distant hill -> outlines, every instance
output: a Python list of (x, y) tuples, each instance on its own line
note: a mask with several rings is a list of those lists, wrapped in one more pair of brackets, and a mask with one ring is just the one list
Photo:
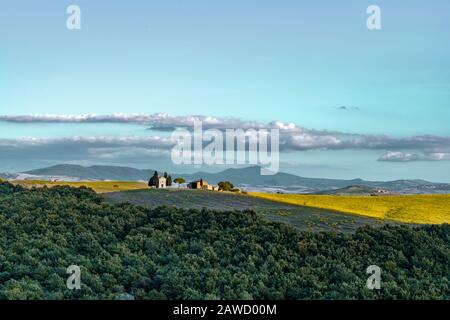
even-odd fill
[[(181, 174), (171, 173), (172, 178), (179, 177), (183, 177), (187, 181), (191, 181), (201, 179), (207, 180), (209, 183), (216, 184), (220, 181), (228, 180), (239, 186), (251, 191), (258, 191), (294, 193), (314, 193), (325, 191), (336, 190), (353, 186), (363, 186), (376, 189), (385, 189), (393, 192), (414, 194), (427, 193), (450, 193), (450, 184), (433, 183), (421, 180), (400, 180), (384, 182), (378, 181), (367, 181), (359, 179), (348, 180), (313, 178), (307, 178), (281, 172), (270, 176), (266, 176), (260, 175), (260, 169), (257, 165), (252, 167), (240, 168), (236, 169), (232, 168), (216, 173), (199, 172), (191, 174)], [(143, 170), (129, 167), (109, 166), (95, 166), (87, 167), (76, 165), (63, 164), (25, 172), (25, 174), (36, 176), (62, 176), (81, 179), (100, 180), (135, 181), (147, 181), (155, 170), (151, 169)]]
[(25, 172), (27, 174), (38, 176), (58, 176), (77, 177), (81, 179), (104, 180), (131, 181), (146, 181), (153, 174), (154, 170), (142, 170), (129, 167), (109, 166), (94, 166), (86, 167), (78, 165), (63, 164), (44, 168)]
[(309, 189), (336, 188), (343, 187), (349, 185), (349, 180), (320, 179), (316, 178), (306, 178), (286, 173), (280, 172), (274, 175), (270, 175), (264, 176), (260, 174), (260, 167), (256, 166), (251, 167), (237, 169), (231, 168), (218, 173), (204, 173), (202, 172), (184, 176), (191, 180), (202, 178), (207, 180), (212, 183), (216, 183), (220, 181), (227, 180), (231, 181), (235, 184), (239, 185), (260, 186), (276, 186), (303, 187)]
[[(259, 166), (248, 167), (236, 169), (232, 168), (216, 173), (199, 172), (191, 174), (181, 174), (171, 173), (172, 177), (182, 177), (188, 181), (203, 179), (213, 184), (226, 180), (231, 181), (236, 185), (243, 186), (256, 186), (300, 188), (309, 191), (320, 190), (345, 187), (359, 180), (345, 180), (306, 178), (282, 172), (269, 176), (261, 176)], [(131, 181), (147, 181), (155, 170), (151, 169), (142, 170), (128, 167), (110, 166), (95, 166), (87, 167), (76, 165), (63, 164), (50, 167), (24, 172), (34, 176), (58, 176), (77, 177), (83, 179), (106, 180)]]
[(376, 193), (377, 193), (377, 189), (362, 185), (355, 185), (333, 190), (329, 190), (317, 192), (316, 194), (321, 195), (370, 195)]

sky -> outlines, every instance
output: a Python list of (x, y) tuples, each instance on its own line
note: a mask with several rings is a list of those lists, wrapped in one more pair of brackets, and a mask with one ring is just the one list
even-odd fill
[[(444, 0), (422, 1), (368, 1), (358, 0), (334, 1), (263, 0), (191, 1), (28, 1), (0, 1), (0, 171), (20, 171), (63, 162), (86, 164), (111, 164), (141, 167), (166, 167), (171, 170), (194, 171), (206, 168), (190, 167), (177, 168), (167, 160), (168, 146), (130, 146), (129, 142), (107, 142), (107, 137), (166, 137), (165, 131), (148, 131), (148, 124), (174, 126), (194, 115), (214, 118), (217, 122), (239, 126), (251, 122), (270, 127), (277, 121), (285, 147), (281, 154), (282, 171), (313, 177), (344, 178), (363, 178), (375, 180), (414, 178), (450, 183), (450, 3)], [(119, 114), (166, 115), (170, 118), (152, 117), (150, 122), (94, 120), (85, 122), (68, 117), (86, 114), (110, 115)], [(67, 8), (71, 3), (81, 7), (81, 30), (66, 30)], [(373, 4), (381, 8), (382, 29), (369, 31), (366, 25), (368, 6)], [(37, 114), (65, 116), (65, 120), (48, 118), (44, 121), (29, 116)], [(75, 136), (96, 139), (87, 145)], [(290, 130), (280, 124), (294, 124)]]

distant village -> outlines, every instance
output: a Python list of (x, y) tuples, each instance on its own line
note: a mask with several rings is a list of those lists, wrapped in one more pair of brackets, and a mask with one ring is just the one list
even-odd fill
[(233, 184), (228, 181), (224, 181), (220, 182), (216, 185), (209, 184), (206, 180), (201, 179), (199, 180), (186, 183), (185, 179), (180, 177), (173, 180), (172, 181), (172, 177), (165, 172), (161, 177), (157, 171), (155, 171), (153, 175), (149, 180), (148, 185), (151, 188), (161, 189), (165, 189), (172, 186), (174, 182), (180, 189), (181, 185), (189, 189), (197, 190), (218, 191), (240, 192), (239, 188), (235, 188)]

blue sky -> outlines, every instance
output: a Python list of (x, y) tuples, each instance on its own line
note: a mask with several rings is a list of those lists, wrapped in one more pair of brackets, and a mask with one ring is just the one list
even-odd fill
[[(424, 1), (324, 1), (234, 1), (67, 1), (17, 1), (2, 3), (0, 13), (0, 115), (59, 114), (166, 113), (178, 116), (195, 114), (222, 117), (234, 117), (266, 123), (273, 121), (292, 122), (304, 128), (400, 138), (422, 135), (450, 137), (450, 2), (442, 0)], [(397, 150), (374, 150), (341, 151), (345, 156), (336, 156), (340, 163), (327, 163), (327, 157), (337, 151), (313, 151), (287, 155), (292, 166), (286, 166), (285, 170), (309, 176), (356, 177), (388, 179), (412, 177), (450, 181), (450, 174), (441, 174), (442, 170), (450, 170), (449, 161), (412, 161), (393, 163), (377, 161), (384, 152)], [(69, 32), (66, 28), (66, 7), (70, 4), (80, 5), (82, 13), (82, 30)], [(380, 5), (382, 14), (382, 31), (369, 31), (366, 27), (366, 8), (371, 4)], [(0, 139), (12, 136), (33, 136), (35, 129), (28, 127), (7, 127), (1, 125)], [(137, 129), (113, 125), (106, 132), (134, 135)], [(47, 126), (48, 137), (60, 135), (58, 130)], [(368, 158), (375, 173), (363, 168)], [(93, 128), (76, 129), (91, 135)], [(299, 164), (308, 162), (308, 169), (301, 169)]]

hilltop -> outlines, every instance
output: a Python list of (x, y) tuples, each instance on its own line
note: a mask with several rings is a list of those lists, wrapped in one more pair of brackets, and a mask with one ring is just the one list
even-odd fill
[(380, 196), (372, 196), (377, 190), (366, 187), (354, 186), (320, 194), (282, 194), (245, 192), (239, 193), (184, 189), (174, 186), (167, 189), (149, 189), (146, 183), (140, 182), (111, 181), (79, 182), (19, 180), (11, 182), (29, 189), (33, 188), (65, 186), (92, 188), (96, 192), (103, 195), (108, 200), (115, 203), (127, 202), (151, 208), (163, 205), (187, 209), (199, 209), (206, 208), (219, 211), (233, 210), (254, 210), (275, 221), (283, 221), (305, 230), (322, 230), (351, 231), (362, 225), (375, 225), (394, 222), (423, 224), (432, 223), (450, 223), (450, 195), (410, 195), (380, 194)]
[[(190, 174), (182, 173), (172, 173), (172, 177), (182, 177), (188, 181), (204, 179), (211, 183), (216, 184), (220, 181), (231, 181), (237, 186), (252, 191), (258, 191), (290, 193), (314, 193), (344, 188), (357, 185), (377, 189), (384, 189), (398, 193), (411, 194), (434, 193), (450, 193), (450, 184), (436, 183), (420, 180), (372, 181), (367, 181), (360, 179), (344, 180), (334, 179), (308, 178), (281, 172), (271, 176), (261, 176), (259, 166), (242, 168), (231, 168), (217, 173), (199, 172)], [(89, 179), (96, 180), (139, 181), (147, 181), (155, 169), (138, 169), (129, 167), (109, 166), (93, 166), (87, 167), (76, 165), (63, 164), (50, 167), (23, 172), (29, 175), (33, 175), (33, 180), (52, 180), (45, 178), (58, 176), (64, 178), (72, 178), (72, 181)], [(14, 175), (0, 175), (14, 180)]]
[(148, 208), (155, 208), (161, 205), (183, 209), (207, 209), (222, 212), (233, 210), (243, 211), (246, 210), (253, 210), (269, 221), (284, 222), (301, 230), (312, 231), (337, 231), (346, 233), (355, 231), (360, 227), (367, 225), (374, 226), (380, 226), (388, 223), (393, 224), (397, 223), (392, 220), (386, 220), (376, 219), (359, 215), (348, 214), (331, 210), (289, 204), (253, 197), (243, 194), (238, 194), (226, 192), (215, 192), (199, 190), (167, 189), (142, 189), (140, 190), (120, 191), (116, 192), (104, 193), (103, 195), (110, 203), (130, 203)]
[(378, 191), (378, 189), (375, 189), (368, 186), (360, 185), (354, 185), (342, 188), (333, 190), (327, 190), (318, 192), (315, 194), (322, 195), (367, 195), (376, 194)]

